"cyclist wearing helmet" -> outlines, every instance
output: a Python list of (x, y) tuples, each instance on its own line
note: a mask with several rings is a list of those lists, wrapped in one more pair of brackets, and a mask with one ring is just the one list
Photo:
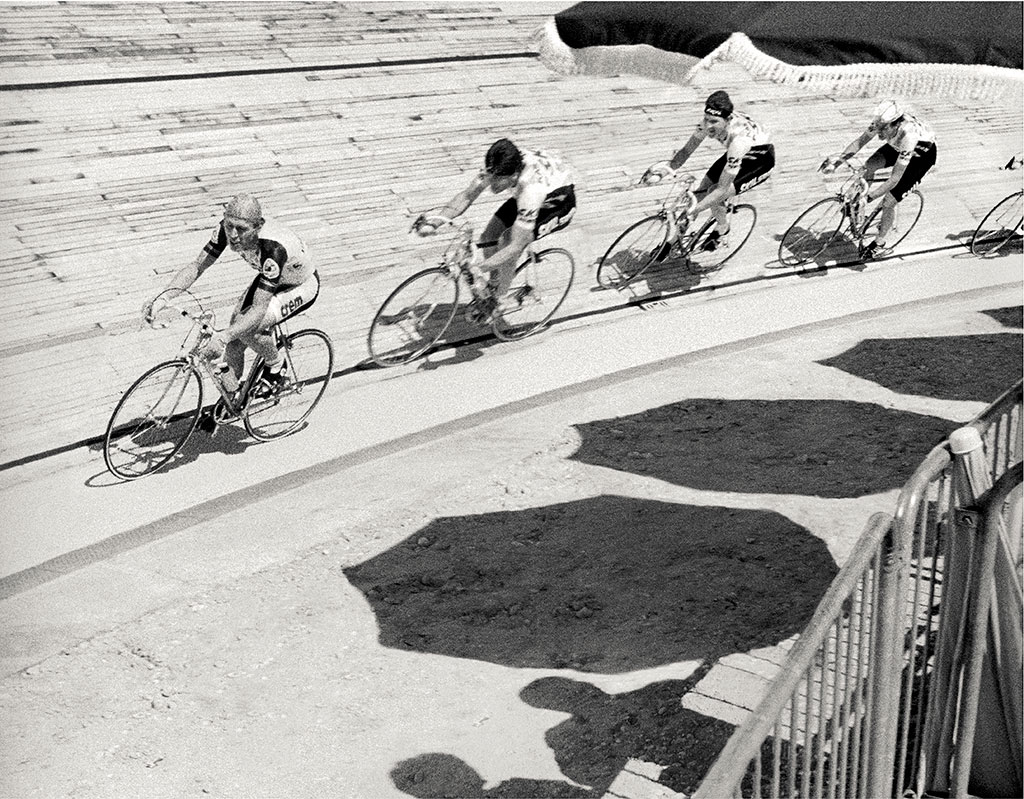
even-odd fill
[[(691, 220), (704, 210), (710, 209), (717, 224), (701, 248), (711, 250), (724, 245), (730, 228), (725, 204), (739, 193), (764, 181), (775, 165), (775, 154), (769, 131), (744, 114), (736, 111), (728, 94), (718, 89), (705, 100), (704, 115), (687, 142), (671, 159), (651, 166), (648, 170), (649, 175), (663, 177), (670, 175), (682, 167), (703, 141), (709, 137), (725, 145), (726, 153), (714, 162), (695, 191), (698, 201), (689, 214)], [(656, 255), (656, 260), (663, 260), (671, 249), (671, 242), (666, 242)]]
[[(227, 246), (239, 254), (258, 274), (239, 300), (227, 328), (216, 333), (207, 345), (206, 353), (212, 362), (222, 358), (229, 368), (220, 379), (227, 390), (237, 391), (244, 366), (245, 349), (249, 347), (265, 360), (262, 393), (269, 394), (287, 378), (282, 373), (283, 355), (275, 345), (270, 331), (276, 324), (303, 311), (313, 304), (319, 292), (319, 278), (308, 249), (299, 237), (287, 228), (264, 218), (259, 202), (249, 194), (238, 194), (227, 203), (222, 219), (214, 229), (208, 242), (193, 263), (182, 268), (171, 280), (167, 288), (188, 289), (218, 258)], [(147, 321), (152, 321), (158, 297), (144, 304), (143, 314)]]
[(885, 243), (890, 232), (894, 229), (897, 217), (897, 206), (936, 162), (937, 151), (935, 134), (928, 125), (911, 114), (896, 99), (887, 99), (876, 105), (867, 129), (840, 153), (827, 158), (823, 166), (824, 171), (829, 172), (858, 152), (876, 136), (885, 143), (870, 156), (865, 165), (865, 177), (870, 183), (878, 169), (893, 167), (889, 178), (869, 190), (865, 198), (868, 202), (882, 197), (882, 209), (877, 236), (864, 250), (864, 256), (868, 258), (886, 254), (889, 250)]
[(486, 188), (497, 194), (510, 190), (513, 196), (500, 206), (486, 226), (481, 236), (484, 259), (474, 267), (489, 275), (488, 296), (481, 298), (479, 320), (487, 323), (510, 286), (517, 262), (525, 248), (536, 239), (567, 226), (576, 209), (573, 168), (558, 155), (546, 152), (521, 150), (511, 141), (503, 138), (493, 143), (487, 151), (484, 167), (464, 190), (455, 195), (438, 213), (427, 218), (415, 230), (421, 237), (433, 234), (439, 226), (464, 213)]

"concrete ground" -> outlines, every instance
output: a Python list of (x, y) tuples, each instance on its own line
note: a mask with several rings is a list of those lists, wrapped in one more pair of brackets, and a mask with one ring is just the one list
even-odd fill
[[(867, 340), (1017, 334), (981, 311), (1021, 305), (1020, 258), (984, 262), (943, 254), (883, 262), (860, 272), (835, 270), (807, 278), (682, 298), (562, 325), (519, 344), (486, 343), (438, 353), (390, 372), (354, 373), (333, 385), (306, 431), (279, 442), (256, 446), (229, 428), (193, 448), (167, 472), (123, 485), (107, 476), (99, 453), (85, 447), (0, 473), (0, 494), (11, 515), (2, 553), (0, 695), (6, 726), (0, 793), (14, 795), (428, 796), (443, 767), (480, 781), (480, 797), (528, 783), (533, 796), (572, 790), (634, 796), (672, 795), (656, 778), (662, 767), (626, 751), (617, 774), (579, 770), (547, 741), (568, 714), (523, 700), (537, 682), (558, 677), (621, 699), (658, 682), (697, 680), (679, 698), (683, 709), (733, 725), (757, 702), (792, 638), (707, 659), (694, 645), (688, 657), (606, 672), (569, 661), (552, 669), (434, 653), (390, 641), (377, 607), (349, 578), (350, 570), (430, 540), (432, 526), (610, 497), (776, 513), (810, 534), (840, 566), (872, 512), (892, 510), (900, 482), (843, 495), (808, 482), (789, 491), (757, 486), (763, 467), (735, 440), (720, 484), (674, 482), (623, 463), (612, 469), (581, 459), (589, 424), (640, 414), (685, 400), (850, 403), (953, 425), (971, 419), (987, 403), (904, 394), (824, 362)], [(678, 452), (682, 464), (701, 453)]]

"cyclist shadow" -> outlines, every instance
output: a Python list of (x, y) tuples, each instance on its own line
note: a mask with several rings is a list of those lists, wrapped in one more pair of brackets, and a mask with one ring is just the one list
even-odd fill
[(1014, 235), (994, 252), (989, 255), (978, 256), (970, 251), (971, 243), (975, 233), (975, 228), (956, 233), (951, 233), (946, 236), (947, 240), (958, 242), (966, 248), (966, 252), (953, 255), (957, 258), (968, 257), (990, 259), (1001, 258), (1009, 256), (1018, 256), (1024, 253), (1024, 238), (1019, 235)]
[[(166, 464), (153, 474), (146, 477), (147, 480), (157, 478), (183, 466), (196, 462), (203, 454), (217, 452), (229, 455), (236, 455), (244, 452), (253, 444), (260, 443), (251, 437), (241, 424), (237, 422), (218, 427), (215, 434), (211, 434), (197, 428), (179, 452)], [(105, 470), (92, 476), (85, 481), (86, 486), (94, 488), (103, 488), (122, 483)], [(89, 446), (89, 450), (102, 454), (104, 442), (100, 441)]]
[[(787, 253), (789, 257), (803, 262), (792, 266), (781, 261), (772, 262), (767, 268), (790, 268), (801, 270), (804, 277), (812, 277), (821, 270), (828, 268), (841, 267), (857, 271), (862, 271), (867, 268), (867, 262), (861, 259), (856, 242), (847, 231), (832, 238), (822, 251), (804, 261), (806, 254), (814, 253), (821, 248), (824, 241), (822, 237), (810, 235), (807, 231), (796, 230), (797, 234), (802, 233), (809, 236), (799, 249)], [(781, 243), (784, 234), (777, 234), (774, 239)]]
[[(632, 282), (622, 285), (609, 287), (625, 295), (631, 295), (636, 301), (653, 298), (665, 293), (685, 292), (696, 288), (704, 277), (719, 271), (720, 267), (704, 270), (688, 264), (686, 259), (673, 253), (662, 262), (651, 266)], [(606, 264), (606, 268), (611, 267), (611, 274), (622, 273), (618, 261), (629, 259), (628, 253), (624, 253), (620, 259), (618, 254)], [(605, 290), (604, 286), (597, 285), (593, 291)]]
[(455, 316), (440, 339), (435, 343), (417, 365), (418, 371), (429, 371), (456, 364), (471, 362), (483, 356), (485, 350), (494, 345), (503, 343), (495, 337), (490, 326), (466, 319), (468, 304), (461, 303), (455, 307)]

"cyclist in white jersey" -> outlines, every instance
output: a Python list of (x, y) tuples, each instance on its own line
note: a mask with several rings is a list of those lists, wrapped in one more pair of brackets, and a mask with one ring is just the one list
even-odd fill
[[(712, 250), (725, 243), (729, 230), (726, 203), (741, 192), (764, 181), (775, 165), (775, 154), (769, 131), (744, 114), (735, 111), (727, 92), (719, 90), (712, 93), (705, 102), (704, 115), (686, 144), (668, 161), (660, 162), (649, 167), (648, 174), (664, 177), (672, 174), (683, 166), (704, 140), (710, 137), (724, 145), (727, 151), (710, 168), (695, 191), (698, 201), (689, 214), (691, 220), (708, 208), (717, 222), (715, 228), (706, 239), (702, 248)], [(655, 256), (660, 261), (671, 251), (671, 242), (666, 242)]]
[[(310, 307), (319, 295), (319, 278), (308, 249), (299, 237), (287, 228), (264, 218), (258, 201), (249, 194), (238, 194), (226, 205), (223, 218), (214, 229), (209, 240), (194, 262), (184, 267), (173, 277), (165, 290), (173, 288), (188, 289), (217, 259), (227, 246), (238, 253), (258, 274), (239, 300), (227, 328), (216, 333), (207, 345), (206, 355), (212, 362), (222, 358), (229, 368), (220, 379), (228, 391), (237, 391), (244, 367), (245, 349), (249, 347), (265, 360), (262, 393), (272, 392), (286, 377), (282, 375), (283, 355), (275, 345), (271, 331), (278, 323)], [(144, 305), (143, 314), (147, 321), (153, 321), (158, 296)]]
[(908, 112), (897, 100), (887, 99), (875, 107), (868, 128), (840, 153), (827, 157), (824, 166), (826, 172), (833, 170), (841, 163), (854, 155), (876, 136), (885, 143), (865, 162), (865, 176), (869, 183), (880, 168), (893, 167), (889, 178), (869, 190), (866, 196), (867, 203), (882, 197), (882, 211), (875, 240), (869, 243), (863, 253), (866, 258), (876, 257), (891, 251), (885, 244), (887, 237), (896, 225), (898, 205), (909, 191), (916, 185), (936, 162), (937, 150), (935, 133), (928, 125)]
[(475, 176), (467, 188), (455, 195), (446, 205), (415, 228), (420, 236), (432, 235), (439, 226), (464, 213), (486, 188), (497, 194), (510, 190), (513, 196), (500, 206), (486, 226), (481, 236), (484, 259), (474, 267), (488, 275), (488, 296), (482, 298), (478, 319), (487, 322), (497, 307), (498, 300), (508, 291), (518, 261), (525, 248), (533, 241), (568, 225), (576, 209), (574, 169), (562, 158), (554, 153), (521, 150), (508, 139), (500, 139), (491, 145), (486, 155), (484, 169)]

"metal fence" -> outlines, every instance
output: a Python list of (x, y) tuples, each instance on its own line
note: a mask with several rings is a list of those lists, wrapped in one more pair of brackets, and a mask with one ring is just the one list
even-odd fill
[(1001, 531), (1009, 493), (1020, 490), (1022, 383), (1018, 383), (962, 431), (982, 443), (974, 453), (955, 451), (965, 437), (954, 435), (931, 452), (901, 492), (895, 515), (875, 514), (758, 707), (734, 734), (694, 795), (694, 799), (730, 797), (858, 797), (921, 796), (932, 792), (966, 795), (973, 739), (977, 693), (973, 694), (988, 621), (991, 569), (984, 568)]

